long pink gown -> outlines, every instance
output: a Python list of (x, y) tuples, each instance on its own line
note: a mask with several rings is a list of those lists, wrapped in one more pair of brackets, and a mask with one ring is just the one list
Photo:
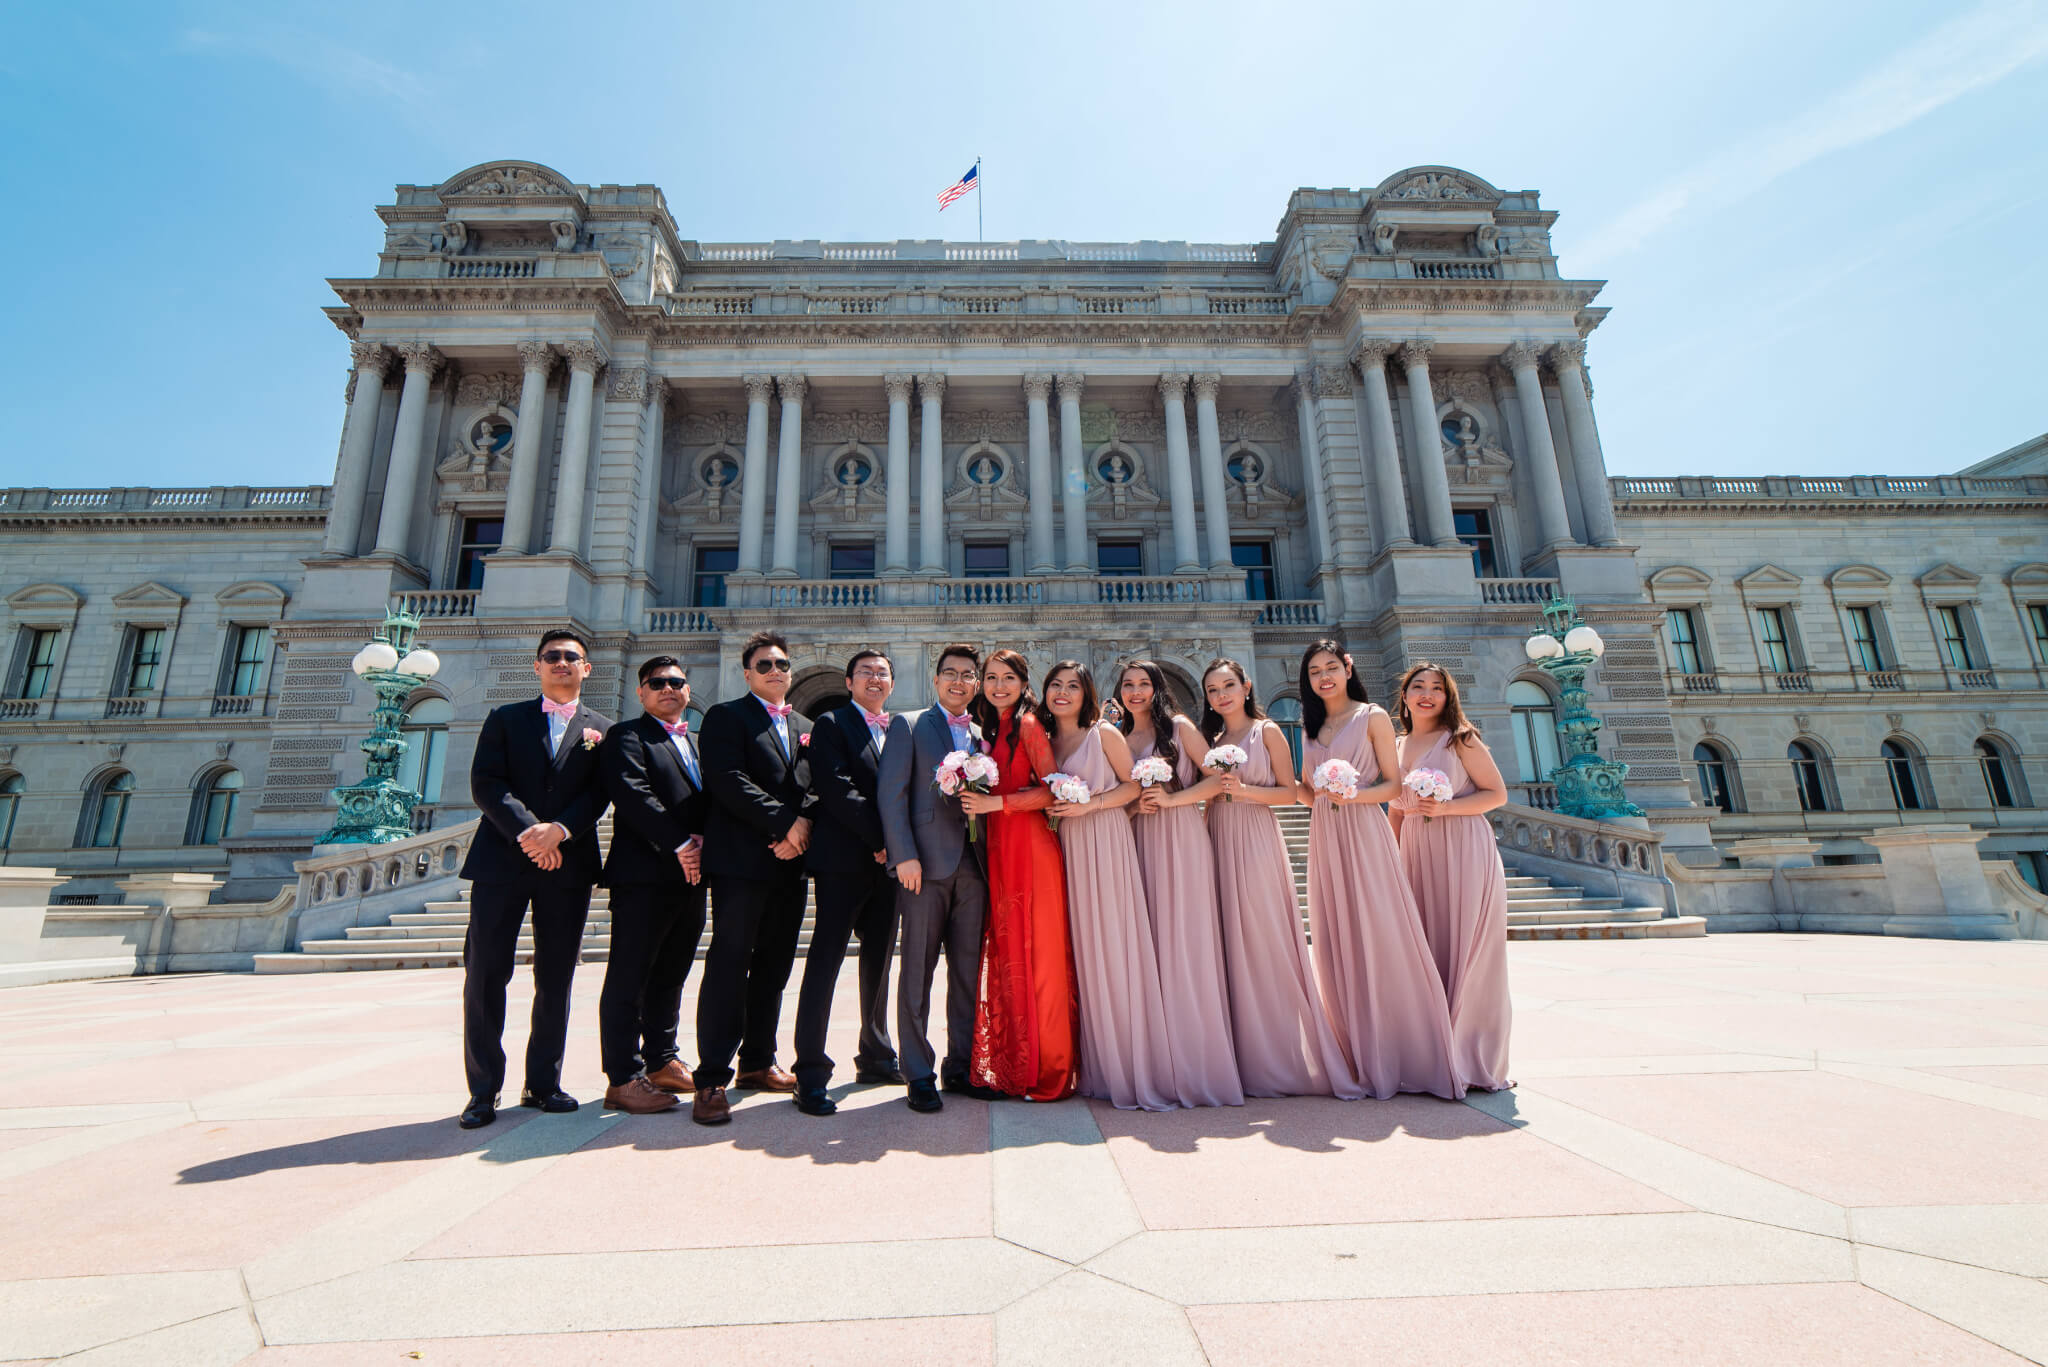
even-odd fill
[[(1155, 944), (1176, 1091), (1182, 1106), (1242, 1105), (1244, 1097), (1232, 1040), (1213, 858), (1208, 832), (1197, 806), (1185, 805), (1131, 818)], [(1184, 789), (1202, 776), (1183, 745), (1176, 766), (1179, 783)], [(1133, 761), (1156, 754), (1156, 738), (1132, 749)]]
[[(1129, 815), (1123, 807), (1104, 807), (1061, 819), (1057, 833), (1064, 855), (1068, 909), (1079, 998), (1079, 1092), (1104, 1099), (1121, 1109), (1169, 1110), (1177, 1108), (1172, 1061), (1151, 926)], [(1109, 791), (1120, 783), (1103, 749), (1099, 727), (1091, 729), (1062, 770), (1084, 781), (1095, 794)]]
[[(1513, 1085), (1508, 1071), (1511, 1010), (1506, 953), (1507, 903), (1504, 870), (1491, 824), (1481, 815), (1438, 816), (1427, 821), (1412, 813), (1402, 821), (1399, 842), (1403, 863), (1448, 1000), (1454, 1064), (1464, 1085), (1496, 1091)], [(1439, 733), (1434, 743), (1415, 755), (1405, 735), (1399, 742), (1403, 774), (1424, 766), (1447, 774), (1457, 798), (1469, 795), (1475, 788), (1447, 733)]]
[[(1214, 852), (1234, 1039), (1243, 1089), (1248, 1096), (1327, 1095), (1359, 1100), (1364, 1094), (1335, 1035), (1319, 995), (1294, 886), (1293, 871), (1277, 821), (1270, 807), (1243, 799), (1208, 803), (1209, 831)], [(1262, 734), (1271, 723), (1260, 719), (1241, 743), (1249, 759), (1237, 772), (1248, 786), (1273, 786), (1278, 782)]]
[[(1342, 1043), (1366, 1091), (1379, 1100), (1401, 1092), (1428, 1092), (1452, 1100), (1462, 1094), (1452, 1062), (1450, 1022), (1445, 992), (1422, 925), (1391, 825), (1379, 803), (1337, 804), (1319, 792), (1312, 807), (1308, 864), (1308, 908), (1318, 981)], [(1311, 736), (1304, 745), (1304, 772), (1309, 774), (1330, 758), (1342, 759), (1357, 768), (1361, 790), (1382, 781), (1369, 733), (1372, 714), (1386, 714), (1368, 703), (1342, 724), (1327, 747)]]

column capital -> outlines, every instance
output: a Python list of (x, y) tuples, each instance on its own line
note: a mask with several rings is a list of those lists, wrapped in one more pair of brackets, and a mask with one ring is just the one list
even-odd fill
[(594, 375), (606, 362), (608, 358), (603, 348), (595, 340), (579, 339), (559, 344), (561, 352), (567, 359), (572, 370)]
[(622, 401), (645, 401), (650, 373), (645, 367), (615, 367), (608, 372), (607, 398)]
[(775, 378), (775, 384), (784, 405), (794, 403), (800, 405), (804, 400), (807, 390), (807, 380), (805, 376), (795, 373), (786, 373)]
[(1517, 342), (1504, 349), (1499, 358), (1500, 363), (1512, 373), (1518, 375), (1524, 370), (1533, 370), (1537, 368), (1540, 358), (1540, 352), (1535, 346), (1527, 342)]
[(1412, 371), (1418, 368), (1426, 368), (1435, 346), (1433, 341), (1421, 338), (1405, 341), (1399, 348), (1399, 357), (1404, 367)]
[(1058, 375), (1057, 386), (1062, 404), (1068, 401), (1079, 402), (1085, 388), (1085, 378), (1082, 374), (1069, 372)]
[(1553, 370), (1561, 376), (1568, 370), (1582, 370), (1586, 346), (1583, 340), (1568, 340), (1555, 343), (1546, 350)]
[(351, 355), (354, 368), (358, 374), (373, 373), (381, 377), (387, 374), (394, 358), (390, 349), (383, 344), (357, 341), (351, 344)]
[(1505, 402), (1512, 398), (1515, 388), (1513, 374), (1509, 367), (1497, 359), (1487, 365), (1485, 372), (1497, 404)]
[(539, 340), (529, 340), (518, 343), (515, 349), (520, 357), (524, 371), (540, 371), (544, 375), (553, 368), (555, 353), (553, 346), (548, 342)]
[(1196, 401), (1214, 403), (1220, 390), (1221, 376), (1216, 373), (1197, 373), (1192, 378), (1192, 387)]
[(942, 399), (946, 384), (946, 378), (942, 373), (931, 372), (917, 375), (916, 382), (920, 399), (929, 402), (935, 402)]
[(403, 361), (408, 374), (419, 373), (431, 378), (443, 363), (443, 357), (430, 343), (422, 342), (396, 343), (393, 349)]
[(1170, 371), (1161, 374), (1158, 380), (1158, 390), (1164, 400), (1173, 401), (1184, 399), (1190, 376), (1184, 372)]
[(1053, 385), (1053, 376), (1048, 373), (1030, 373), (1023, 376), (1022, 384), (1027, 400), (1044, 403), (1048, 401)]
[(747, 374), (742, 376), (742, 382), (746, 389), (750, 405), (756, 403), (769, 403), (773, 396), (774, 381), (772, 377), (764, 374)]
[(913, 376), (908, 373), (887, 373), (882, 377), (888, 402), (909, 402), (912, 396)]
[(1363, 372), (1376, 368), (1384, 370), (1389, 358), (1401, 349), (1401, 344), (1391, 339), (1369, 338), (1361, 341), (1351, 354), (1350, 361)]
[(669, 383), (666, 378), (649, 370), (644, 381), (647, 400), (656, 405), (665, 405)]

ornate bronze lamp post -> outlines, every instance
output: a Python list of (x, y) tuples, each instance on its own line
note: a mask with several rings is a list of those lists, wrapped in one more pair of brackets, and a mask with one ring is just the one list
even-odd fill
[(419, 795), (396, 779), (398, 763), (407, 745), (399, 729), (407, 698), (438, 671), (441, 662), (433, 651), (413, 646), (421, 622), (417, 616), (393, 610), (350, 664), (354, 672), (372, 686), (376, 694), (372, 733), (359, 744), (367, 758), (365, 778), (355, 784), (332, 790), (338, 809), (336, 824), (321, 838), (319, 844), (382, 843), (408, 838), (415, 833), (410, 822)]
[(1558, 683), (1564, 708), (1556, 727), (1567, 759), (1548, 776), (1557, 788), (1559, 812), (1589, 821), (1645, 816), (1641, 809), (1627, 799), (1624, 786), (1628, 765), (1599, 758), (1597, 736), (1602, 723), (1589, 709), (1585, 679), (1594, 661), (1604, 655), (1604, 643), (1596, 630), (1584, 622), (1573, 600), (1554, 595), (1543, 608), (1545, 626), (1525, 642), (1525, 654)]

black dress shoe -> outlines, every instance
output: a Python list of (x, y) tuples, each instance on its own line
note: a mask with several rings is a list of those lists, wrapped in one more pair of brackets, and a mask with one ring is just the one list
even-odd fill
[(545, 1113), (558, 1114), (572, 1113), (578, 1110), (579, 1102), (558, 1088), (545, 1095), (538, 1094), (531, 1090), (523, 1090), (520, 1102), (521, 1107), (537, 1109)]
[(913, 1111), (921, 1113), (933, 1113), (943, 1109), (943, 1100), (930, 1078), (909, 1082), (907, 1104)]
[(471, 1096), (458, 1121), (459, 1127), (467, 1130), (480, 1128), (493, 1123), (496, 1117), (497, 1096)]
[(902, 1085), (905, 1080), (900, 1068), (893, 1065), (889, 1066), (857, 1069), (855, 1079), (858, 1084), (879, 1084)]
[(963, 1079), (947, 1080), (943, 1085), (943, 1091), (985, 1101), (1000, 1101), (1009, 1099), (1008, 1094), (994, 1089), (976, 1085)]
[(834, 1115), (838, 1109), (836, 1103), (824, 1088), (810, 1088), (800, 1087), (794, 1095), (794, 1103), (801, 1112), (807, 1115), (821, 1117)]

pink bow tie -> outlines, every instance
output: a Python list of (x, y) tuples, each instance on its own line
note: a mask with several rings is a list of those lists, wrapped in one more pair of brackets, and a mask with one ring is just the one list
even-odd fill
[(688, 721), (680, 721), (673, 723), (662, 721), (661, 724), (668, 735), (672, 737), (686, 735), (689, 729)]
[(793, 705), (785, 703), (763, 703), (771, 717), (778, 720), (786, 719), (794, 710)]
[(862, 713), (870, 726), (879, 729), (886, 729), (889, 720), (887, 712), (867, 712), (863, 709)]
[(542, 701), (544, 716), (560, 716), (566, 718), (573, 716), (577, 709), (577, 702), (559, 703), (544, 697)]

